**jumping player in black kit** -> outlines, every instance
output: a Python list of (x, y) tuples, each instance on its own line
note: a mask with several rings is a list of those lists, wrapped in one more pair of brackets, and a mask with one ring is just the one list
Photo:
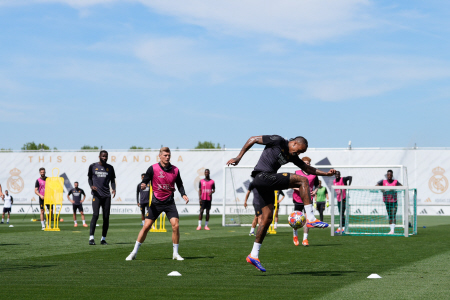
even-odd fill
[[(147, 209), (147, 213), (149, 209), (149, 206), (150, 187), (147, 185), (145, 189), (141, 189), (141, 184), (140, 182), (137, 186), (136, 196), (137, 204), (140, 208), (141, 212), (142, 226), (144, 225), (146, 207)], [(145, 174), (144, 172), (142, 175), (141, 173), (141, 183), (144, 178)]]
[(90, 224), (90, 234), (89, 245), (95, 245), (94, 236), (96, 225), (99, 215), (99, 210), (102, 206), (103, 216), (102, 236), (101, 243), (103, 245), (108, 245), (105, 239), (108, 231), (111, 202), (111, 197), (110, 184), (111, 182), (112, 193), (114, 198), (116, 193), (115, 174), (113, 166), (107, 164), (108, 156), (108, 152), (102, 149), (99, 156), (100, 161), (89, 166), (88, 175), (88, 182), (91, 188), (93, 197), (92, 203), (93, 211), (93, 215)]
[(269, 227), (272, 221), (273, 215), (275, 196), (274, 191), (292, 188), (299, 188), (300, 196), (304, 201), (308, 227), (327, 228), (328, 224), (320, 221), (315, 218), (311, 202), (310, 190), (307, 178), (299, 175), (287, 173), (276, 173), (282, 165), (291, 162), (309, 174), (314, 174), (320, 176), (331, 176), (335, 174), (335, 169), (324, 172), (307, 165), (299, 158), (299, 154), (306, 152), (308, 145), (307, 140), (303, 137), (299, 136), (288, 141), (280, 136), (276, 135), (265, 135), (251, 137), (244, 146), (237, 157), (229, 160), (226, 165), (238, 165), (245, 153), (255, 144), (265, 145), (265, 149), (262, 153), (260, 158), (251, 175), (254, 178), (253, 183), (260, 196), (253, 200), (260, 201), (260, 205), (262, 213), (261, 223), (258, 228), (254, 245), (251, 254), (247, 256), (246, 260), (262, 272), (266, 271), (258, 258), (260, 248)]
[[(76, 211), (78, 210), (79, 211), (81, 215), (82, 221), (84, 227), (88, 227), (89, 226), (85, 223), (85, 219), (84, 212), (82, 204), (84, 201), (86, 197), (84, 190), (78, 188), (78, 182), (74, 182), (75, 188), (71, 189), (68, 194), (67, 197), (69, 201), (73, 204), (73, 211), (74, 227), (77, 227)], [(70, 199), (69, 195), (72, 195), (72, 200)], [(81, 196), (83, 195), (83, 199), (81, 199), (82, 197)]]

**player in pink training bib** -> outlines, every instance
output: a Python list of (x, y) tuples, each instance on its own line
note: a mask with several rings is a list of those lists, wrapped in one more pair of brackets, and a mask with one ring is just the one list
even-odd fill
[[(310, 191), (311, 195), (311, 202), (315, 195), (315, 187), (319, 185), (318, 179), (317, 175), (307, 173), (302, 170), (298, 170), (294, 173), (307, 178)], [(294, 206), (294, 210), (304, 212), (304, 205), (299, 192), (299, 188), (294, 188), (293, 198)], [(305, 246), (309, 246), (308, 236), (309, 232), (309, 228), (307, 225), (302, 227), (304, 232), (303, 236), (302, 245)], [(298, 235), (298, 230), (293, 228), (293, 241), (295, 246), (299, 246)], [(302, 158), (306, 165), (311, 166), (311, 159), (306, 156)]]
[(179, 169), (170, 163), (171, 153), (169, 147), (162, 147), (159, 153), (160, 162), (149, 167), (142, 180), (141, 189), (145, 189), (150, 181), (153, 190), (150, 207), (146, 217), (144, 225), (139, 234), (133, 250), (126, 259), (127, 261), (135, 259), (139, 248), (146, 238), (148, 232), (161, 213), (166, 213), (168, 219), (172, 226), (173, 259), (181, 261), (184, 260), (178, 253), (180, 235), (179, 228), (179, 217), (174, 198), (175, 185), (187, 205), (189, 200), (185, 192)]
[[(345, 229), (345, 224), (346, 218), (345, 220), (346, 200), (347, 192), (343, 189), (336, 189), (335, 191), (338, 204), (338, 208), (340, 216), (341, 218), (342, 216), (342, 229), (340, 226), (336, 231), (336, 233), (340, 233), (344, 231)], [(339, 171), (336, 171), (335, 178), (333, 181), (333, 185), (342, 186), (346, 186), (346, 185), (350, 186), (352, 182), (352, 176), (342, 177)], [(339, 222), (338, 221), (338, 226), (339, 226)]]
[(205, 178), (199, 182), (199, 187), (200, 211), (198, 225), (197, 230), (201, 230), (201, 226), (203, 213), (206, 208), (205, 225), (205, 230), (211, 230), (208, 226), (210, 215), (211, 204), (212, 200), (212, 195), (215, 191), (215, 184), (214, 180), (210, 179), (210, 170), (205, 168)]
[[(395, 232), (396, 219), (397, 207), (398, 209), (397, 195), (398, 191), (394, 190), (383, 190), (383, 201), (386, 207), (387, 212), (389, 217), (390, 230), (389, 234), (394, 234)], [(386, 180), (381, 180), (377, 182), (377, 186), (403, 186), (398, 181), (393, 178), (393, 171), (388, 169), (386, 176)]]
[[(40, 214), (40, 218), (42, 230), (46, 229), (45, 228), (44, 214), (45, 214), (44, 200), (45, 192), (46, 177), (45, 175), (46, 173), (45, 168), (41, 167), (39, 170), (40, 176), (36, 181), (35, 186), (35, 193), (39, 198)], [(49, 205), (47, 205), (48, 210), (49, 209)]]

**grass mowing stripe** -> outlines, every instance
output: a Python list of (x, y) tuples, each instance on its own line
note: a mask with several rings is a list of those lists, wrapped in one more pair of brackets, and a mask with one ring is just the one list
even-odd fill
[[(292, 242), (292, 229), (280, 228), (276, 236), (267, 236), (261, 251), (261, 259), (268, 272), (263, 274), (244, 261), (251, 249), (255, 237), (248, 237), (249, 227), (232, 227), (234, 231), (220, 226), (220, 217), (211, 217), (211, 231), (196, 231), (197, 221), (195, 216), (182, 217), (180, 224), (182, 239), (180, 243), (180, 254), (187, 259), (181, 262), (171, 260), (172, 251), (170, 227), (166, 234), (154, 233), (142, 246), (136, 261), (126, 262), (125, 258), (131, 250), (140, 227), (138, 216), (121, 216), (112, 220), (115, 224), (108, 233), (108, 246), (87, 246), (88, 233), (86, 228), (78, 228), (82, 233), (73, 233), (73, 223), (63, 222), (61, 233), (41, 232), (34, 226), (14, 234), (4, 234), (11, 228), (0, 227), (0, 276), (7, 279), (8, 285), (2, 285), (2, 292), (9, 293), (17, 298), (33, 297), (38, 299), (51, 297), (69, 299), (81, 298), (116, 299), (134, 299), (146, 297), (196, 299), (203, 297), (218, 299), (233, 297), (240, 299), (271, 299), (298, 295), (311, 298), (326, 298), (334, 293), (358, 283), (372, 273), (387, 274), (393, 269), (405, 267), (418, 261), (447, 253), (450, 243), (444, 238), (448, 233), (448, 226), (439, 225), (450, 219), (418, 218), (427, 228), (419, 228), (419, 235), (411, 238), (395, 237), (330, 237), (328, 230), (310, 230), (310, 247), (295, 247)], [(183, 277), (166, 277), (172, 271), (179, 271)], [(347, 290), (348, 298), (353, 298)]]
[(444, 299), (449, 297), (450, 289), (450, 273), (447, 271), (450, 270), (450, 251), (448, 251), (419, 261), (413, 262), (404, 266), (385, 271), (380, 273), (381, 279), (362, 279), (352, 284), (346, 286), (326, 295), (321, 299), (341, 299), (345, 298), (360, 299), (427, 299), (431, 298)]

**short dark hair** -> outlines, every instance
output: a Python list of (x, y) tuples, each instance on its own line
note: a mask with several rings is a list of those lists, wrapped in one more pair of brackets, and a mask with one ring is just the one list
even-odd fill
[(77, 183), (78, 184), (77, 180), (76, 182), (75, 180), (74, 184)]
[(108, 153), (106, 150), (101, 150), (99, 154), (100, 155), (103, 153), (109, 154)]
[(42, 166), (39, 170), (39, 172), (43, 170), (45, 171), (45, 168), (43, 167)]
[(210, 171), (209, 169), (205, 169), (205, 173), (207, 171), (211, 172)]
[(297, 137), (291, 139), (291, 141), (294, 140), (299, 143), (306, 145), (306, 147), (308, 147), (308, 143), (307, 139), (301, 136), (297, 136)]
[(145, 176), (146, 174), (147, 173), (142, 173), (141, 176)]
[(390, 173), (388, 172), (393, 173), (393, 171), (392, 170), (388, 170), (387, 173)]

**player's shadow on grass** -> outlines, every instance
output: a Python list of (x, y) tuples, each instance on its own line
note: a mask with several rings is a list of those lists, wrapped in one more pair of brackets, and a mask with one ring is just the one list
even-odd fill
[(334, 246), (332, 247), (337, 246), (342, 246), (342, 244), (318, 244), (316, 245), (310, 245), (307, 247), (323, 247)]
[(344, 276), (347, 274), (351, 273), (355, 273), (357, 271), (313, 271), (309, 272), (295, 272), (280, 274), (260, 274), (256, 276), (274, 276), (293, 275), (307, 275), (320, 277), (333, 276)]
[(17, 265), (13, 266), (2, 266), (1, 270), (0, 268), (0, 273), (6, 271), (24, 271), (33, 269), (48, 268), (52, 267), (56, 267), (59, 265)]
[(124, 245), (133, 244), (134, 246), (135, 242), (120, 242), (118, 243), (112, 243), (115, 244), (120, 245)]
[(12, 244), (0, 244), (0, 246), (8, 246), (23, 245), (30, 245), (28, 244), (19, 244), (16, 243)]
[[(212, 256), (198, 256), (196, 257), (182, 257), (186, 260), (202, 259), (212, 259), (216, 257)], [(168, 259), (170, 259), (169, 257)]]

